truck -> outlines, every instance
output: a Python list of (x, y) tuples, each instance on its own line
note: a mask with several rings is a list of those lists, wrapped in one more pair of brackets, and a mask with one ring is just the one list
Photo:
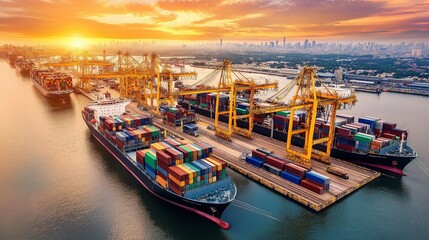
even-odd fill
[(183, 132), (187, 134), (192, 135), (197, 137), (198, 135), (197, 130), (198, 132), (198, 126), (194, 124), (185, 124), (183, 127)]

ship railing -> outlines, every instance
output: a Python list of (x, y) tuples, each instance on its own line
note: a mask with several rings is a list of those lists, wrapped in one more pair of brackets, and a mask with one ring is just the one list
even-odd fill
[(127, 153), (127, 152), (131, 152), (136, 151), (150, 147), (149, 146), (149, 145), (144, 144), (146, 143), (136, 143), (138, 144), (129, 145), (124, 146), (122, 150)]
[(399, 147), (398, 144), (396, 144), (394, 143), (390, 145), (385, 147), (380, 150), (380, 154), (385, 154), (391, 152), (395, 149)]
[[(231, 190), (231, 181), (232, 181), (230, 177), (227, 177), (227, 178), (219, 180), (213, 183), (199, 187), (195, 189), (189, 190), (187, 190), (184, 194), (185, 197), (191, 199), (199, 199), (207, 197), (213, 197), (213, 194), (222, 194), (222, 192), (224, 192), (219, 190), (225, 189)], [(232, 191), (230, 194), (233, 195)]]

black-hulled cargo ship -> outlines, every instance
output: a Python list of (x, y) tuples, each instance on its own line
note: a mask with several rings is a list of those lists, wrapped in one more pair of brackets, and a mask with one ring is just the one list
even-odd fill
[(83, 119), (94, 137), (102, 145), (129, 171), (144, 188), (157, 197), (167, 202), (202, 216), (214, 222), (224, 229), (229, 229), (229, 224), (219, 218), (227, 207), (236, 197), (236, 187), (230, 178), (226, 176), (226, 164), (210, 155), (213, 148), (202, 142), (191, 144), (182, 140), (166, 139), (162, 141), (162, 137), (157, 129), (151, 125), (153, 120), (149, 117), (136, 114), (124, 114), (125, 107), (130, 101), (120, 100), (103, 100), (91, 103), (82, 111)]
[[(366, 134), (373, 135), (370, 140), (377, 138), (382, 138), (385, 142), (379, 150), (371, 148), (371, 143), (367, 146), (363, 144), (357, 145), (359, 141), (354, 139), (350, 139), (355, 146), (344, 147), (344, 141), (336, 134), (335, 144), (331, 151), (331, 157), (337, 158), (370, 168), (391, 175), (400, 177), (407, 175), (402, 171), (411, 161), (417, 157), (417, 153), (407, 144), (407, 139), (408, 132), (405, 130), (397, 129), (395, 124), (386, 123), (383, 128), (384, 121), (379, 119), (372, 121), (371, 125), (372, 129), (368, 128), (364, 130), (360, 127), (360, 131), (367, 131)], [(287, 113), (279, 113), (270, 118), (265, 115), (255, 115), (254, 118), (253, 132), (279, 140), (286, 141), (287, 137), (286, 127), (288, 123)], [(215, 114), (210, 102), (215, 102), (210, 99), (210, 94), (207, 94), (204, 101), (202, 96), (197, 96), (191, 100), (184, 98), (179, 103), (186, 109), (192, 109), (198, 114), (213, 118)], [(319, 133), (315, 133), (315, 138), (322, 137), (324, 129), (323, 130), (324, 123), (319, 119), (318, 123)], [(304, 142), (302, 138), (298, 137), (292, 137), (292, 144), (299, 146), (303, 146)], [(241, 119), (237, 119), (237, 126), (244, 128), (248, 128), (248, 121)], [(305, 116), (301, 115), (294, 117), (294, 127), (298, 127)], [(247, 104), (236, 103), (240, 111), (236, 110), (238, 114), (244, 111)], [(227, 99), (221, 103), (220, 109), (227, 109)], [(321, 145), (316, 145), (315, 148), (321, 150), (325, 150), (327, 146)], [(219, 119), (224, 122), (228, 121), (227, 116), (221, 115)], [(353, 138), (352, 133), (347, 138)], [(385, 138), (388, 138), (389, 144), (387, 144)], [(376, 130), (376, 121), (380, 121), (377, 126)], [(351, 131), (357, 131), (352, 128)], [(350, 141), (349, 144), (354, 145)], [(401, 135), (404, 134), (404, 139)], [(351, 121), (347, 124), (353, 123)], [(374, 145), (373, 147), (379, 147)]]
[(45, 96), (52, 99), (67, 100), (72, 92), (73, 92), (73, 88), (72, 77), (69, 75), (54, 71), (50, 70), (44, 70), (32, 69), (30, 73), (34, 86)]
[(35, 66), (35, 65), (33, 61), (22, 58), (21, 59), (17, 59), (15, 64), (16, 68), (16, 69), (21, 75), (26, 76), (30, 76), (31, 69), (32, 70)]

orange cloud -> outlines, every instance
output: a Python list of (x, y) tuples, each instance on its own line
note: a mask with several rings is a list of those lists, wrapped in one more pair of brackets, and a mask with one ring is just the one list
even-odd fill
[(12, 1), (0, 1), (0, 35), (29, 38), (58, 38), (78, 35), (90, 38), (139, 39), (192, 40), (211, 40), (221, 38), (231, 40), (267, 40), (278, 39), (284, 36), (288, 38), (351, 39), (379, 40), (386, 39), (429, 39), (429, 1), (393, 0), (336, 0), (324, 1), (302, 0), (210, 0), (178, 0), (114, 1), (66, 0), (51, 1), (45, 0), (26, 0)]

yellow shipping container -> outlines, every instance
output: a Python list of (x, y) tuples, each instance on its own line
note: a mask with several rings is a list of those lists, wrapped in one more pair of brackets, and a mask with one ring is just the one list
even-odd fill
[(188, 169), (184, 167), (181, 165), (177, 165), (177, 167), (178, 167), (184, 171), (188, 173), (188, 178), (191, 179), (193, 178), (192, 172)]
[(189, 170), (190, 171), (191, 171), (192, 178), (195, 178), (197, 176), (197, 172), (191, 168), (189, 167), (185, 164), (184, 165), (180, 165), (183, 167)]
[(158, 143), (154, 143), (150, 145), (150, 148), (156, 151), (162, 151), (162, 148)]
[(169, 175), (169, 179), (181, 187), (184, 187), (185, 185), (185, 181), (180, 181), (175, 178), (175, 177), (170, 174)]
[(156, 181), (162, 186), (166, 189), (167, 187), (167, 183), (163, 178), (158, 175), (156, 177)]
[(217, 169), (217, 171), (223, 170), (222, 169), (222, 165), (218, 162), (211, 158), (207, 158), (205, 159), (209, 161), (213, 164), (216, 165)]

